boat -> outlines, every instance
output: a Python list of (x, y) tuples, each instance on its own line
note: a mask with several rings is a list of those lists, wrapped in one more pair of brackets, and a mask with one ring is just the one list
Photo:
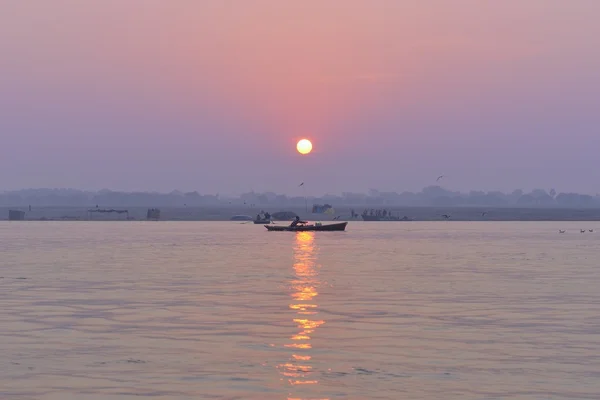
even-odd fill
[(317, 231), (344, 231), (348, 222), (343, 222), (341, 223), (337, 223), (324, 225), (316, 224), (306, 224), (298, 225), (293, 227), (287, 226), (264, 225), (268, 231), (290, 231), (294, 232)]
[(394, 216), (390, 216), (388, 215), (384, 217), (385, 216), (367, 215), (363, 214), (362, 217), (363, 221), (408, 221), (412, 220), (405, 216), (401, 218), (399, 217)]

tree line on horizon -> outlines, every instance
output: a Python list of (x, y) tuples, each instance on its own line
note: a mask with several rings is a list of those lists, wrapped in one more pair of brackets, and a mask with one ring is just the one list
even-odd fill
[(508, 193), (497, 191), (471, 191), (467, 193), (448, 190), (440, 186), (428, 186), (417, 192), (388, 192), (372, 189), (367, 193), (344, 192), (340, 195), (308, 196), (289, 196), (272, 192), (259, 193), (249, 192), (236, 197), (215, 195), (201, 194), (196, 191), (186, 193), (178, 191), (167, 193), (143, 192), (124, 192), (107, 190), (95, 191), (85, 191), (74, 189), (28, 189), (0, 192), (0, 206), (6, 207), (51, 206), (96, 207), (171, 207), (230, 206), (256, 208), (273, 206), (282, 207), (303, 207), (307, 204), (331, 204), (335, 207), (346, 206), (363, 206), (367, 208), (386, 206), (445, 206), (518, 207), (600, 207), (600, 196), (574, 193), (558, 193), (554, 190), (535, 189), (528, 193), (518, 189)]

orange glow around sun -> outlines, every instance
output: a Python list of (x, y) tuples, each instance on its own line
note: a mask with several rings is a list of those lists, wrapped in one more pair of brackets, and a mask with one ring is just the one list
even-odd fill
[(312, 144), (310, 140), (306, 139), (301, 139), (297, 144), (297, 151), (301, 154), (306, 155), (304, 154), (309, 154), (312, 150)]

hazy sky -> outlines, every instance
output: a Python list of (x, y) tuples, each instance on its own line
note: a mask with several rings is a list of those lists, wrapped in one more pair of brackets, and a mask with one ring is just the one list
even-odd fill
[[(39, 187), (109, 188), (119, 190), (197, 190), (203, 193), (238, 193), (250, 190), (296, 193), (299, 182), (305, 181), (308, 194), (352, 190), (417, 190), (434, 182), (439, 173), (448, 175), (444, 186), (454, 190), (555, 188), (559, 191), (600, 192), (600, 1), (596, 0), (285, 0), (61, 0), (43, 1), (3, 0), (0, 4), (0, 189)], [(315, 151), (308, 157), (296, 154), (295, 143), (301, 136), (312, 139)]]

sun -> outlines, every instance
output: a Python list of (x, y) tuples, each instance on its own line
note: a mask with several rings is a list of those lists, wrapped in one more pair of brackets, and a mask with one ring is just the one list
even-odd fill
[(306, 139), (301, 139), (297, 144), (297, 151), (301, 154), (305, 155), (310, 153), (312, 150), (312, 144), (310, 140)]

